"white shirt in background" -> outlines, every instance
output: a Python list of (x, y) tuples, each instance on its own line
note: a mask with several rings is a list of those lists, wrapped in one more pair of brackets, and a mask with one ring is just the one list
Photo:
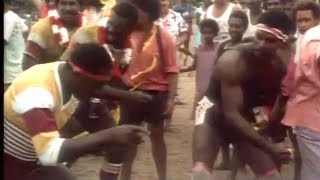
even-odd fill
[(7, 43), (4, 47), (4, 83), (6, 84), (10, 84), (22, 71), (22, 66), (21, 68), (22, 62), (23, 54), (25, 47), (25, 41), (22, 33), (28, 30), (28, 26), (24, 24), (24, 20), (21, 18), (15, 13), (11, 11), (7, 11), (4, 15), (4, 39)]

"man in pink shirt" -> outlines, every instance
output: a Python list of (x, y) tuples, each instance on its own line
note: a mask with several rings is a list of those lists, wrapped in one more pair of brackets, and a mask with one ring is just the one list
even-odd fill
[[(139, 16), (137, 30), (133, 32), (131, 37), (132, 51), (132, 58), (126, 72), (123, 76), (123, 80), (127, 89), (144, 92), (150, 94), (153, 98), (151, 102), (143, 104), (134, 102), (121, 102), (121, 107), (120, 124), (141, 124), (143, 121), (148, 123), (148, 128), (150, 132), (150, 137), (152, 145), (152, 151), (158, 174), (159, 180), (166, 180), (166, 166), (167, 152), (164, 137), (164, 120), (171, 117), (174, 105), (174, 98), (176, 94), (177, 82), (179, 69), (176, 62), (176, 49), (172, 39), (167, 31), (154, 23), (160, 16), (160, 4), (159, 0), (128, 0), (138, 8)], [(132, 163), (135, 157), (136, 152), (133, 152), (128, 158), (127, 163), (123, 164), (122, 175), (122, 180), (130, 179), (131, 169)]]
[(319, 173), (320, 165), (319, 163), (320, 159), (320, 24), (315, 27), (307, 31), (302, 40), (301, 45), (301, 57), (296, 68), (294, 84), (291, 95), (288, 101), (287, 106), (286, 113), (282, 123), (288, 126), (295, 127), (296, 134), (302, 160), (301, 180), (314, 180), (320, 178), (320, 171)]

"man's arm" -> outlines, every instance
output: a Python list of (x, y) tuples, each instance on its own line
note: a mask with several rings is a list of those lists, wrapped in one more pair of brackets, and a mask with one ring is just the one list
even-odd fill
[(22, 69), (25, 70), (26, 70), (35, 65), (40, 63), (41, 61), (42, 58), (43, 60), (44, 49), (35, 43), (31, 41), (27, 41), (26, 50), (25, 50), (22, 62)]
[(56, 120), (50, 109), (42, 108), (33, 108), (23, 114), (23, 119), (25, 120), (28, 130), (32, 137), (32, 142), (34, 146), (39, 159), (43, 165), (48, 166), (56, 165), (59, 163), (66, 162), (74, 159), (84, 154), (101, 148), (102, 149), (108, 146), (121, 146), (125, 148), (128, 148), (132, 146), (136, 146), (137, 144), (141, 143), (141, 137), (138, 133), (148, 133), (141, 128), (132, 126), (125, 126), (104, 130), (82, 137), (76, 139), (62, 138), (60, 136), (56, 124)]
[(195, 58), (191, 66), (189, 66), (185, 68), (180, 69), (180, 73), (189, 72), (190, 71), (194, 71), (196, 69), (196, 65), (197, 59)]
[(145, 93), (137, 91), (132, 91), (124, 90), (117, 88), (112, 87), (108, 85), (105, 85), (97, 91), (95, 92), (95, 96), (99, 98), (107, 99), (120, 100), (127, 100), (140, 102), (144, 103), (149, 101), (153, 98), (151, 96)]
[(226, 119), (225, 120), (229, 125), (242, 135), (244, 139), (265, 150), (266, 152), (273, 153), (273, 149), (272, 145), (268, 142), (254, 130), (245, 118), (241, 114), (241, 110), (245, 109), (243, 102), (243, 94), (241, 86), (241, 81), (243, 77), (244, 69), (243, 65), (239, 59), (239, 54), (235, 51), (228, 51), (222, 55), (218, 62), (216, 71), (218, 71), (221, 83), (222, 109), (224, 113)]
[(182, 32), (180, 36), (178, 38), (176, 42), (176, 47), (178, 47), (185, 43), (188, 39), (189, 37), (189, 33), (187, 32)]
[(41, 61), (43, 61), (45, 53), (45, 49), (47, 45), (46, 46), (46, 41), (44, 37), (43, 36), (43, 28), (41, 28), (43, 23), (39, 21), (37, 23), (32, 26), (29, 34), (28, 37), (26, 46), (22, 63), (23, 70), (25, 70), (33, 66), (34, 65), (41, 63)]

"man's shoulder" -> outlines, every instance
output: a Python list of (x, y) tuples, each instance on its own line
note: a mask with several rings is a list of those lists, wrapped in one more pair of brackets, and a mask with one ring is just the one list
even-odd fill
[(31, 31), (40, 33), (43, 32), (52, 32), (52, 30), (49, 17), (47, 17), (39, 20), (32, 26)]
[(219, 57), (219, 58), (216, 65), (216, 70), (220, 75), (219, 77), (227, 81), (232, 81), (239, 80), (242, 76), (244, 74), (245, 64), (241, 56), (241, 51), (240, 51), (237, 49), (230, 49), (226, 51)]
[(99, 32), (98, 32), (100, 28), (104, 28), (103, 27), (96, 25), (92, 25), (88, 26), (85, 26), (78, 29), (72, 37), (72, 41), (75, 41), (79, 43), (85, 43), (82, 41), (88, 42), (86, 41), (93, 42), (98, 42), (98, 36)]
[(319, 41), (320, 39), (320, 24), (308, 30), (302, 38), (302, 44), (303, 42), (312, 41), (314, 40)]

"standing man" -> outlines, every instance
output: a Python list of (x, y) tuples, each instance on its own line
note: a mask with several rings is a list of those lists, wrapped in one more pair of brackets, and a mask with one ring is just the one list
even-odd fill
[[(160, 4), (159, 0), (128, 0), (138, 8), (139, 14), (139, 21), (137, 26), (137, 30), (133, 32), (131, 36), (132, 48), (132, 58), (128, 68), (123, 77), (123, 79), (126, 89), (130, 89), (147, 93), (153, 97), (152, 102), (144, 104), (133, 102), (121, 102), (121, 107), (120, 124), (140, 124), (144, 121), (148, 123), (148, 128), (150, 132), (150, 137), (152, 145), (152, 152), (158, 174), (159, 180), (166, 180), (167, 151), (164, 139), (164, 122), (165, 118), (171, 117), (174, 106), (174, 99), (176, 92), (179, 68), (176, 61), (176, 50), (175, 45), (169, 33), (153, 23), (160, 18)], [(132, 164), (136, 154), (136, 150), (128, 157), (128, 161), (123, 165), (122, 174), (122, 179), (126, 180), (130, 179)]]
[(268, 11), (261, 15), (258, 21), (258, 28), (256, 34), (256, 41), (251, 43), (239, 45), (227, 51), (220, 57), (214, 70), (206, 96), (199, 103), (196, 116), (196, 125), (194, 133), (193, 146), (193, 159), (194, 163), (193, 176), (195, 180), (209, 179), (212, 166), (216, 158), (221, 140), (228, 140), (235, 144), (241, 155), (247, 157), (243, 159), (252, 169), (259, 179), (266, 179), (279, 180), (281, 178), (273, 159), (280, 159), (289, 157), (289, 151), (274, 144), (267, 140), (256, 132), (250, 123), (255, 121), (253, 109), (258, 106), (272, 106), (278, 93), (279, 93), (281, 80), (285, 73), (285, 65), (282, 59), (287, 59), (291, 51), (290, 46), (287, 41), (288, 37), (295, 29), (289, 17), (284, 13), (276, 11)]
[(207, 11), (206, 11), (204, 19), (212, 19), (216, 21), (218, 23), (219, 27), (220, 30), (218, 35), (215, 39), (215, 42), (220, 43), (223, 41), (228, 39), (229, 38), (228, 27), (228, 22), (230, 15), (231, 14), (233, 10), (239, 9), (239, 8), (236, 4), (232, 3), (227, 0), (215, 0), (215, 1), (212, 5), (208, 7)]
[[(164, 29), (168, 31), (175, 44), (177, 48), (184, 44), (184, 43), (188, 41), (189, 37), (188, 29), (188, 25), (185, 21), (181, 16), (180, 13), (178, 13), (170, 9), (170, 4), (169, 0), (160, 0), (161, 9), (160, 12), (159, 25)], [(175, 98), (175, 102), (178, 106), (178, 104), (184, 104), (181, 100), (177, 94)], [(166, 120), (166, 126), (170, 125), (171, 121), (171, 116), (170, 118)], [(176, 52), (177, 56), (178, 58), (178, 52)]]
[(5, 0), (4, 25), (4, 73), (4, 91), (9, 87), (12, 82), (22, 71), (22, 63), (23, 53), (25, 46), (25, 41), (23, 35), (28, 29), (27, 25), (24, 24), (24, 20), (17, 14), (14, 11), (20, 8), (18, 2), (15, 2), (15, 0)]
[(81, 8), (81, 0), (56, 0), (57, 10), (51, 13), (45, 18), (40, 20), (32, 26), (30, 33), (28, 38), (23, 60), (23, 70), (25, 70), (36, 64), (39, 64), (51, 62), (58, 61), (60, 57), (67, 47), (71, 38), (73, 34), (78, 28), (82, 26), (82, 17), (80, 12)]

